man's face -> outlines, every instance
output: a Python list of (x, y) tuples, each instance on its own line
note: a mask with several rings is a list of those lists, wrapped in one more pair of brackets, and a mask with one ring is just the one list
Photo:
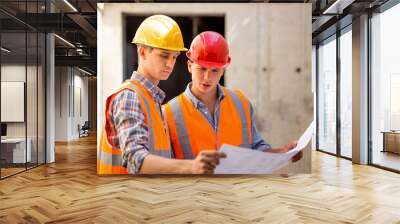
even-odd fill
[(192, 75), (192, 90), (196, 91), (199, 93), (203, 94), (212, 93), (215, 89), (218, 84), (220, 79), (222, 76), (224, 72), (224, 68), (212, 68), (204, 67), (198, 64), (188, 61), (188, 69), (189, 71)]
[(144, 52), (144, 61), (143, 59), (144, 65), (146, 70), (153, 80), (164, 80), (168, 79), (169, 76), (173, 70), (176, 60), (180, 53), (181, 52), (178, 52), (166, 50), (155, 48), (151, 49), (149, 48), (145, 48), (143, 54)]

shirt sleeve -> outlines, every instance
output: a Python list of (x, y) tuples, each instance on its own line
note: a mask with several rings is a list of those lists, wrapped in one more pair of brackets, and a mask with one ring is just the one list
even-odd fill
[(270, 149), (271, 149), (271, 145), (266, 142), (261, 136), (258, 131), (255, 125), (254, 118), (254, 110), (252, 105), (250, 104), (251, 123), (252, 133), (252, 143), (251, 145), (252, 149), (262, 151), (266, 151)]
[(130, 90), (124, 90), (117, 94), (112, 105), (112, 117), (118, 136), (119, 144), (122, 151), (122, 166), (126, 167), (129, 173), (139, 173), (145, 157), (149, 154), (148, 126), (145, 122), (144, 114), (139, 101), (139, 96), (134, 92)]

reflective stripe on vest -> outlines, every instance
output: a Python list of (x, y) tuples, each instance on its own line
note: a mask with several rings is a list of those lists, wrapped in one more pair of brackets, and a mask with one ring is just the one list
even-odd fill
[(103, 124), (103, 127), (100, 139), (100, 144), (98, 149), (97, 162), (97, 173), (100, 174), (126, 174), (128, 173), (126, 168), (122, 166), (122, 154), (121, 150), (117, 149), (113, 149), (113, 148), (108, 142), (106, 135), (105, 127)]
[[(167, 158), (171, 158), (171, 153), (168, 129), (166, 128), (159, 110), (156, 104), (146, 90), (139, 83), (129, 80), (124, 83), (118, 90), (107, 98), (106, 107), (106, 119), (110, 123), (109, 110), (112, 102), (116, 95), (122, 90), (129, 89), (138, 94), (140, 104), (144, 114), (145, 122), (148, 127), (149, 153)], [(111, 145), (108, 141), (106, 133), (105, 124), (104, 125), (102, 131), (98, 153), (98, 163), (97, 161), (98, 174), (120, 174), (129, 173), (122, 163), (122, 150), (117, 147)]]
[[(251, 121), (250, 106), (247, 100), (240, 91), (234, 91), (227, 89), (226, 89), (229, 93), (232, 99), (239, 114), (241, 122), (242, 122), (242, 139), (243, 144), (239, 146), (250, 148), (252, 143), (251, 136)], [(246, 127), (248, 128), (243, 128)]]
[(230, 144), (250, 148), (252, 140), (251, 137), (251, 126), (250, 105), (246, 98), (238, 91), (233, 91), (223, 88), (225, 96), (220, 105), (220, 115), (218, 123), (218, 134), (204, 116), (198, 111), (190, 100), (186, 96), (182, 94), (172, 100), (165, 105), (164, 109), (171, 137), (173, 147), (176, 158), (183, 159), (194, 159), (201, 150), (213, 150), (217, 149), (223, 144)]
[[(173, 119), (175, 121), (175, 125), (176, 129), (175, 128), (173, 132), (171, 130), (171, 137), (175, 135), (177, 139), (172, 139), (172, 141), (173, 149), (177, 147), (181, 148), (184, 155), (182, 156), (177, 157), (176, 150), (175, 151), (174, 149), (176, 158), (182, 157), (179, 159), (189, 159), (194, 158), (193, 154), (192, 153), (191, 145), (189, 139), (189, 135), (186, 129), (186, 126), (184, 122), (182, 108), (178, 100), (179, 97), (177, 97), (173, 99), (166, 105), (171, 107)], [(166, 117), (168, 125), (170, 123), (168, 115)]]

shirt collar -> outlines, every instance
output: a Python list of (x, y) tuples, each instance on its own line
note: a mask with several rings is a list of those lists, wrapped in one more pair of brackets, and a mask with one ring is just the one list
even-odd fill
[(135, 70), (132, 74), (131, 79), (132, 80), (137, 82), (141, 84), (148, 90), (152, 97), (154, 101), (155, 101), (160, 104), (163, 102), (166, 96), (164, 92), (157, 86), (152, 83), (152, 82), (136, 71)]
[[(204, 107), (205, 105), (195, 96), (193, 94), (191, 90), (192, 82), (190, 82), (187, 86), (183, 94), (187, 96), (196, 108)], [(217, 93), (218, 97), (217, 102), (221, 102), (225, 95), (223, 90), (221, 86), (218, 83), (217, 88)]]

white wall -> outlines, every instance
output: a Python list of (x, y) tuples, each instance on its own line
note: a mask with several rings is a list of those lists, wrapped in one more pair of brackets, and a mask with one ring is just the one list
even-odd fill
[[(80, 75), (84, 75), (80, 71), (75, 69), (74, 82), (73, 84), (75, 88), (74, 89), (74, 97), (73, 95), (74, 101), (74, 109), (73, 118), (71, 121), (71, 128), (72, 126), (71, 132), (72, 138), (77, 138), (79, 133), (77, 128), (78, 124), (83, 125), (85, 121), (88, 121), (88, 77), (84, 77)], [(80, 93), (78, 92), (80, 89)], [(77, 74), (78, 71), (78, 76)], [(80, 103), (78, 102), (81, 101)], [(81, 113), (80, 111), (81, 108)]]
[[(17, 81), (26, 82), (25, 77), (26, 71), (25, 69), (29, 70), (28, 71), (28, 72), (32, 72), (33, 68), (32, 66), (25, 67), (25, 65), (2, 65), (1, 68), (1, 80), (4, 81)], [(25, 137), (25, 126), (26, 126), (24, 122), (10, 122), (12, 123), (7, 123), (7, 137)], [(8, 108), (1, 108), (1, 110), (5, 110)]]
[[(97, 68), (98, 74), (98, 127), (101, 127), (104, 117), (104, 105), (106, 97), (122, 82), (123, 76), (124, 39), (125, 15), (162, 14), (181, 16), (225, 16), (225, 35), (230, 47), (232, 61), (225, 74), (225, 83), (228, 88), (240, 88), (254, 105), (256, 114), (256, 123), (261, 133), (273, 146), (278, 147), (299, 137), (313, 119), (313, 97), (311, 85), (311, 4), (269, 4), (263, 3), (223, 4), (218, 3), (206, 4), (194, 3), (190, 4), (172, 3), (164, 4), (160, 3), (144, 4), (139, 3), (131, 4), (98, 4), (98, 64)], [(303, 160), (291, 168), (294, 172), (311, 172), (311, 154), (309, 147), (305, 152)]]
[[(88, 119), (88, 78), (83, 76), (84, 74), (75, 68), (69, 67), (56, 67), (55, 96), (55, 124), (56, 126), (55, 141), (67, 141), (79, 138), (78, 137), (78, 124), (83, 125)], [(79, 106), (81, 106), (82, 111), (80, 114)]]
[[(24, 101), (20, 112), (24, 114), (26, 109), (26, 121), (20, 122), (7, 122), (7, 137), (12, 138), (24, 138), (25, 134), (30, 141), (31, 154), (33, 162), (37, 162), (35, 158), (39, 158), (39, 163), (44, 163), (44, 153), (45, 148), (44, 135), (45, 134), (44, 127), (45, 123), (44, 118), (44, 86), (44, 76), (41, 66), (36, 66), (29, 65), (27, 66), (19, 64), (3, 64), (1, 67), (1, 81), (20, 82), (24, 82), (26, 86), (26, 108)], [(1, 108), (1, 110), (13, 110), (9, 107), (7, 108)], [(20, 93), (24, 95), (24, 90)], [(8, 111), (8, 113), (12, 113), (12, 111)], [(3, 98), (8, 96), (2, 96)]]
[(68, 107), (68, 99), (69, 101), (68, 90), (69, 83), (68, 68), (66, 67), (56, 67), (55, 70), (55, 127), (55, 141), (65, 141), (69, 138), (67, 136), (68, 131), (67, 128)]
[[(18, 65), (1, 65), (1, 81), (11, 81), (26, 82), (26, 72), (29, 74), (36, 74), (36, 67), (32, 66)], [(7, 137), (25, 137), (25, 122), (7, 122)], [(34, 101), (30, 98), (36, 98), (36, 89), (27, 89), (30, 90), (34, 90), (34, 92), (27, 92), (28, 99), (27, 100), (28, 103)], [(36, 120), (36, 113), (34, 114), (28, 113), (28, 121)], [(1, 108), (1, 110), (6, 110), (9, 108)], [(29, 136), (30, 131), (28, 129), (28, 138)], [(28, 125), (28, 128), (32, 126), (33, 125)], [(36, 82), (32, 84), (36, 85)], [(36, 104), (34, 106), (36, 109)]]

